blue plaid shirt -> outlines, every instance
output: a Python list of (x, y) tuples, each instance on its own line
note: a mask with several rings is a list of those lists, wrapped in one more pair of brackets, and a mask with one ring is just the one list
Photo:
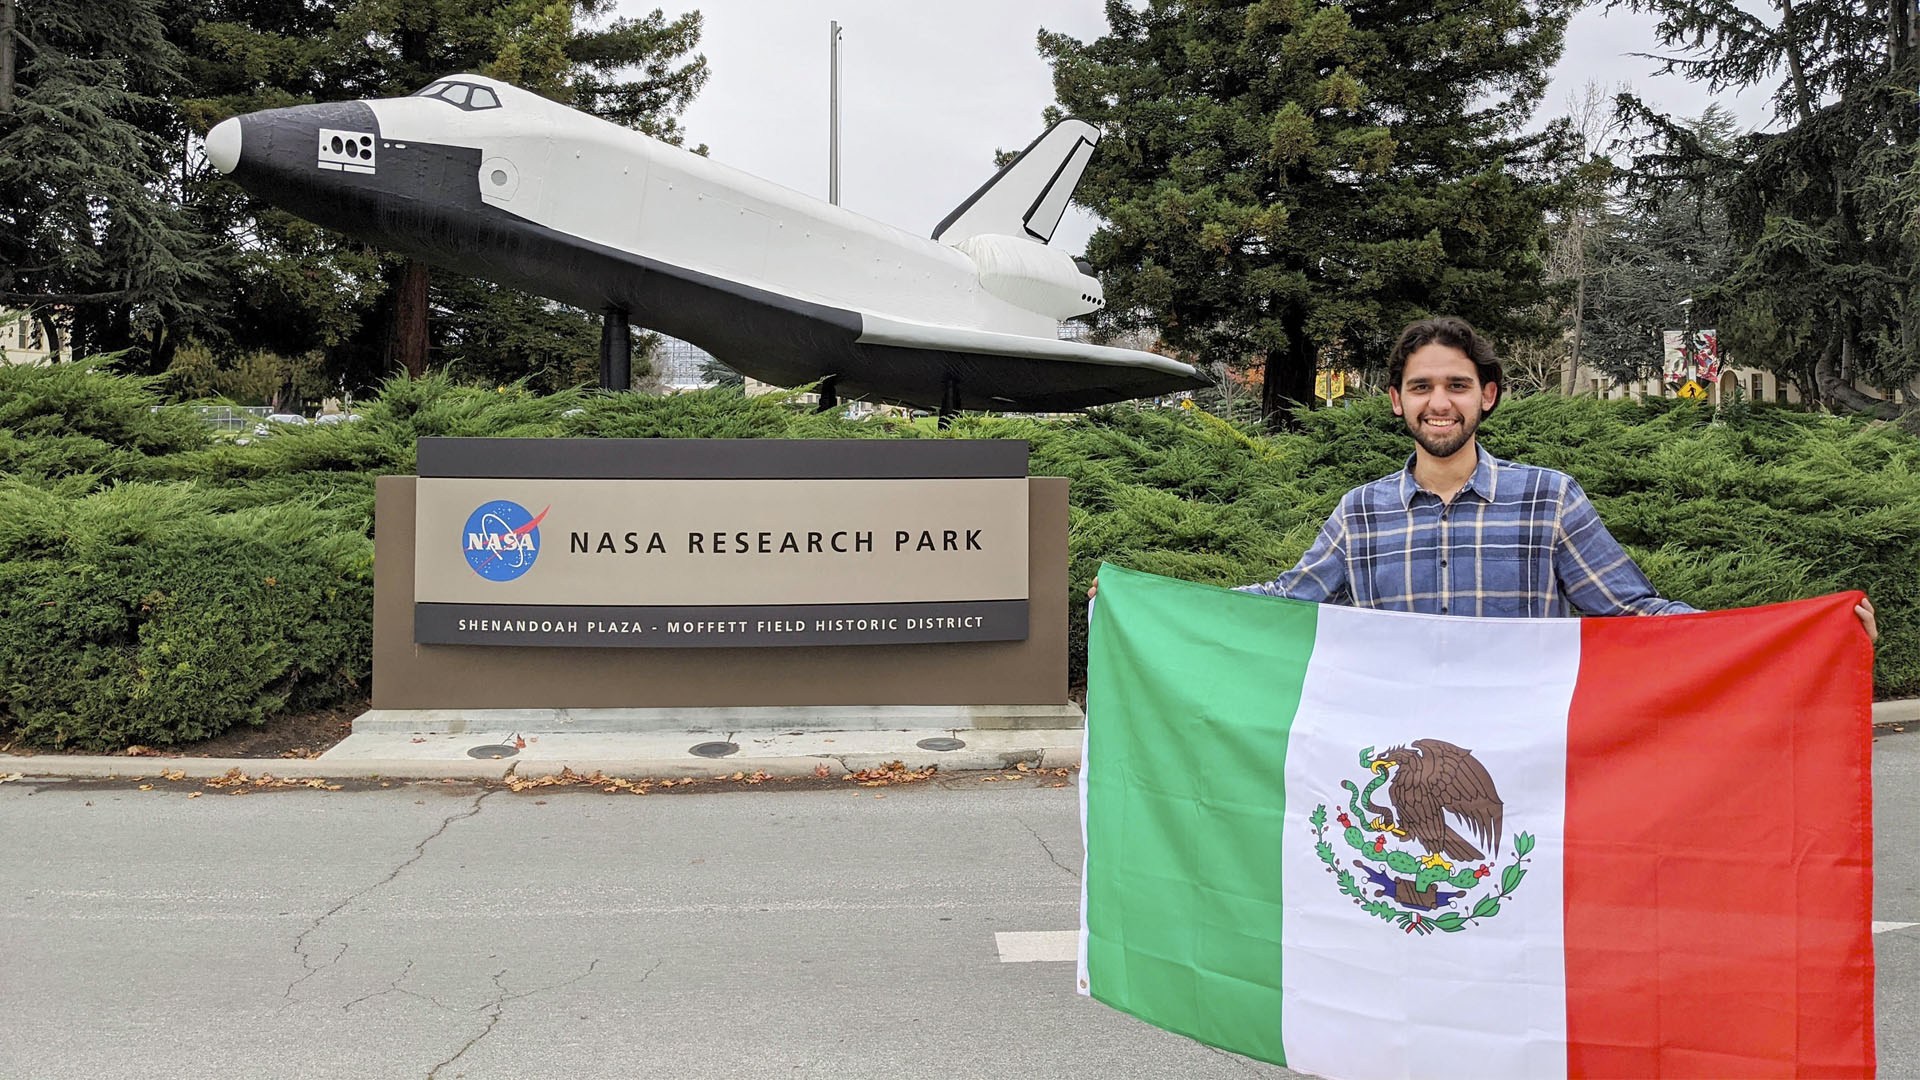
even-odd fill
[(1562, 617), (1578, 612), (1595, 615), (1672, 614), (1697, 610), (1683, 603), (1662, 598), (1605, 527), (1579, 484), (1562, 472), (1499, 460), (1478, 448), (1478, 464), (1470, 480), (1449, 505), (1413, 480), (1413, 457), (1405, 470), (1349, 491), (1297, 565), (1274, 581), (1242, 587), (1246, 591), (1304, 600), (1427, 614), (1497, 617)]

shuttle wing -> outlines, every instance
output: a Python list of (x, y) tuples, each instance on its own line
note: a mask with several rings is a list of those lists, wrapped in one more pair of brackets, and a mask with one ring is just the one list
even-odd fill
[(1134, 368), (1198, 382), (1193, 367), (1158, 354), (1067, 340), (1054, 340), (974, 329), (914, 322), (861, 312), (862, 331), (857, 339), (858, 344), (887, 346), (937, 352), (973, 353), (1029, 359), (1040, 362), (1063, 361), (1111, 367)]
[(1100, 136), (1098, 129), (1086, 121), (1069, 118), (1056, 123), (1004, 167), (933, 229), (932, 239), (952, 245), (978, 234), (1025, 236), (1043, 244), (1050, 241), (1087, 166)]

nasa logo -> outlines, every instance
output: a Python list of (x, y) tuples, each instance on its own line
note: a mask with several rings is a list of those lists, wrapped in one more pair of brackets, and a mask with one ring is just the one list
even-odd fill
[(512, 501), (498, 500), (482, 504), (469, 516), (462, 534), (462, 550), (469, 565), (479, 576), (490, 581), (509, 581), (522, 576), (533, 566), (540, 549), (539, 526), (551, 507), (535, 515)]

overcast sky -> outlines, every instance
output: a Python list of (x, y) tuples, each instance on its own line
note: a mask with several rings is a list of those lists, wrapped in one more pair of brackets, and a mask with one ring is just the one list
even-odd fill
[[(670, 15), (698, 9), (706, 20), (700, 45), (712, 75), (684, 117), (690, 143), (707, 143), (713, 158), (800, 191), (826, 198), (828, 173), (829, 21), (841, 22), (841, 204), (909, 231), (925, 233), (992, 173), (995, 150), (1021, 148), (1040, 132), (1042, 110), (1053, 101), (1049, 69), (1034, 46), (1041, 27), (1090, 41), (1106, 29), (1100, 0), (973, 0), (952, 6), (881, 0), (678, 0), (666, 3), (623, 0), (623, 14), (638, 15), (662, 5)], [(1611, 87), (1625, 80), (1655, 106), (1685, 117), (1699, 114), (1711, 99), (1704, 89), (1673, 76), (1653, 78), (1654, 63), (1628, 54), (1655, 51), (1650, 17), (1589, 9), (1576, 16), (1552, 87), (1541, 107), (1542, 118), (1567, 112), (1567, 100), (1591, 79)], [(1074, 208), (1053, 243), (1078, 253), (1095, 222)], [(1765, 124), (1764, 93), (1721, 100), (1747, 127)]]

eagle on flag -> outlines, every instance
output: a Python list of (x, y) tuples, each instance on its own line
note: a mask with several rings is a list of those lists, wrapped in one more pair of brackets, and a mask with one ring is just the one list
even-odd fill
[(1368, 802), (1365, 809), (1379, 816), (1385, 828), (1410, 836), (1424, 846), (1428, 854), (1441, 854), (1458, 861), (1484, 860), (1485, 854), (1447, 822), (1448, 812), (1460, 818), (1478, 842), (1496, 851), (1500, 845), (1504, 805), (1486, 768), (1466, 749), (1442, 740), (1428, 738), (1415, 740), (1411, 746), (1394, 746), (1374, 756), (1372, 766), (1375, 771), (1393, 771), (1386, 791), (1392, 810)]

